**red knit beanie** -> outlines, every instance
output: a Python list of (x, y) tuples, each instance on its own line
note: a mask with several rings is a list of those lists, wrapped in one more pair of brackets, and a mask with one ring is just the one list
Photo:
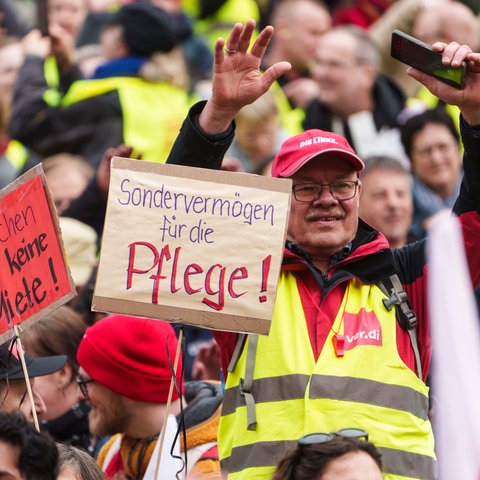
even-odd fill
[[(168, 322), (138, 317), (119, 315), (111, 315), (102, 319), (87, 329), (78, 349), (77, 358), (80, 365), (92, 379), (109, 389), (124, 396), (138, 401), (167, 403), (172, 375), (168, 355), (173, 366), (178, 344), (174, 329)], [(177, 383), (180, 387), (180, 374), (183, 367), (180, 356), (176, 373)], [(174, 388), (172, 400), (178, 399), (178, 394)]]

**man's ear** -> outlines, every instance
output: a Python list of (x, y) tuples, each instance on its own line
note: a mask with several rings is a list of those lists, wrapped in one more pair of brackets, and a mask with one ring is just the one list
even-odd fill
[(378, 73), (378, 69), (373, 65), (369, 63), (365, 63), (361, 65), (362, 70), (366, 79), (367, 79), (368, 84), (372, 86), (372, 89), (376, 79)]
[(362, 191), (363, 186), (361, 181), (362, 180), (358, 179), (357, 194), (358, 203), (360, 203), (360, 199)]
[(276, 33), (277, 36), (285, 40), (287, 40), (291, 39), (292, 34), (290, 28), (286, 26), (284, 27), (279, 29)]
[(284, 19), (278, 19), (275, 28), (275, 36), (279, 37), (285, 40), (289, 40), (290, 39), (292, 35), (289, 23)]
[(131, 52), (129, 47), (128, 47), (126, 43), (122, 42), (121, 44), (120, 42), (117, 48), (117, 54), (118, 52), (117, 58), (124, 58), (130, 56)]
[(112, 25), (114, 26), (109, 26), (111, 38), (110, 39), (110, 57), (116, 59), (128, 57), (131, 53), (130, 49), (127, 44), (125, 40), (124, 32), (124, 28), (119, 25)]

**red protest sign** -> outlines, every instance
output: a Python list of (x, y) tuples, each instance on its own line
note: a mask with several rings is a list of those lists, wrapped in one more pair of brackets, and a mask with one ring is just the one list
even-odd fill
[(12, 327), (26, 321), (30, 323), (44, 315), (46, 308), (54, 309), (75, 296), (75, 286), (65, 262), (65, 256), (55, 209), (46, 186), (42, 168), (38, 166), (28, 172), (0, 193), (0, 343), (12, 336)]

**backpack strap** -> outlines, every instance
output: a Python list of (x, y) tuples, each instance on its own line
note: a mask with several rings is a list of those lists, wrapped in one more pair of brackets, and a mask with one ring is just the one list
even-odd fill
[(398, 275), (394, 273), (387, 278), (377, 283), (379, 287), (388, 298), (383, 299), (383, 303), (389, 312), (396, 305), (396, 316), (400, 326), (403, 330), (408, 332), (415, 358), (417, 374), (420, 379), (423, 379), (417, 335), (416, 331), (417, 321), (415, 313), (411, 307), (407, 294), (404, 290)]
[[(258, 335), (252, 334), (248, 334), (248, 347), (246, 361), (245, 378), (240, 378), (239, 389), (240, 395), (245, 398), (247, 413), (247, 429), (255, 432), (257, 424), (256, 417), (255, 400), (252, 393), (252, 389), (255, 363), (256, 353), (258, 342)], [(228, 368), (228, 372), (232, 372), (239, 358), (246, 338), (246, 334), (239, 334), (233, 355)]]
[(254, 370), (258, 340), (258, 335), (254, 334), (250, 334), (249, 337), (246, 361), (245, 378), (240, 380), (240, 395), (244, 396), (246, 402), (247, 412), (247, 429), (255, 432), (257, 424), (256, 419), (255, 401), (252, 392)]
[(232, 372), (234, 369), (237, 363), (243, 348), (247, 335), (242, 333), (238, 334), (236, 345), (231, 359), (228, 368), (228, 372)]

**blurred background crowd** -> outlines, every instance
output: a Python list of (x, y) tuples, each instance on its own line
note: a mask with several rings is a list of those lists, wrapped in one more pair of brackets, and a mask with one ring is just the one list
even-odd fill
[[(31, 356), (67, 355), (67, 361), (60, 371), (35, 380), (40, 397), (38, 416), (55, 438), (81, 447), (93, 454), (95, 447), (88, 432), (88, 406), (78, 397), (76, 351), (86, 328), (103, 316), (89, 311), (106, 204), (93, 200), (106, 193), (105, 168), (111, 155), (129, 156), (147, 161), (164, 162), (190, 106), (209, 95), (215, 39), (227, 36), (234, 23), (256, 18), (258, 28), (273, 24), (275, 33), (264, 60), (264, 68), (284, 59), (293, 66), (262, 98), (241, 110), (236, 119), (236, 135), (222, 166), (226, 170), (268, 175), (271, 162), (284, 139), (311, 127), (343, 134), (366, 163), (359, 216), (386, 235), (393, 249), (424, 237), (433, 216), (452, 207), (460, 188), (462, 144), (458, 131), (458, 110), (441, 102), (404, 73), (407, 67), (390, 57), (390, 35), (397, 28), (428, 43), (456, 41), (480, 50), (480, 0), (144, 0), (0, 0), (0, 189), (5, 187), (30, 168), (41, 162), (58, 214), (71, 270), (79, 296), (25, 332), (25, 345)], [(186, 327), (185, 379), (190, 380), (221, 380), (217, 350), (209, 331)]]
[[(480, 47), (480, 2), (473, 0), (339, 0), (335, 1), (299, 0), (154, 0), (150, 2), (102, 0), (0, 0), (0, 187), (4, 187), (32, 166), (41, 161), (60, 216), (81, 221), (62, 220), (67, 246), (80, 258), (78, 270), (72, 268), (80, 289), (88, 282), (88, 267), (95, 264), (94, 245), (99, 245), (102, 224), (90, 210), (101, 207), (84, 202), (72, 210), (71, 205), (96, 179), (101, 159), (107, 149), (124, 144), (132, 148), (128, 156), (164, 163), (189, 106), (209, 95), (214, 39), (227, 35), (233, 23), (255, 17), (259, 26), (274, 25), (276, 33), (264, 60), (264, 68), (280, 60), (289, 60), (293, 68), (256, 102), (244, 108), (238, 115), (236, 137), (224, 162), (223, 169), (269, 175), (269, 164), (284, 139), (305, 129), (318, 128), (343, 134), (371, 167), (363, 197), (362, 217), (384, 233), (394, 247), (424, 236), (430, 217), (441, 210), (451, 208), (460, 186), (462, 146), (458, 136), (458, 111), (444, 105), (404, 73), (406, 66), (390, 57), (390, 34), (397, 28), (430, 44), (438, 40), (465, 43), (476, 49)], [(381, 179), (402, 177), (397, 186)], [(49, 36), (44, 32), (47, 17)]]

